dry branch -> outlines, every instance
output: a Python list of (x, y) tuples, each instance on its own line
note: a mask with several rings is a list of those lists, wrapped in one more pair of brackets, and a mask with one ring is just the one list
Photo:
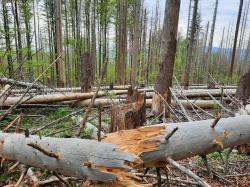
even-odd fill
[[(150, 126), (108, 134), (106, 138), (102, 142), (72, 138), (56, 138), (33, 136), (27, 138), (23, 135), (19, 134), (0, 133), (0, 156), (10, 160), (15, 160), (27, 165), (37, 167), (44, 168), (61, 173), (61, 174), (82, 179), (87, 179), (108, 183), (137, 186), (139, 185), (132, 176), (129, 169), (143, 167), (154, 167), (164, 165), (169, 157), (176, 161), (197, 155), (202, 155), (221, 150), (230, 147), (236, 146), (250, 142), (250, 116), (245, 116), (240, 116), (221, 119), (215, 129), (210, 127), (214, 120), (207, 120), (181, 123), (161, 124), (154, 126)], [(32, 142), (35, 142), (45, 149), (60, 154), (58, 159), (50, 157), (27, 145)], [(170, 132), (178, 126), (178, 130), (166, 143), (165, 136)]]

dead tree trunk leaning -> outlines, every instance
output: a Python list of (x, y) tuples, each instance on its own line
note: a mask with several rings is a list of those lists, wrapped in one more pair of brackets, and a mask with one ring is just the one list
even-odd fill
[(83, 63), (82, 72), (82, 80), (81, 91), (84, 92), (90, 92), (92, 87), (91, 84), (92, 86), (93, 71), (93, 67), (92, 58), (91, 54), (87, 52), (88, 53), (84, 53), (82, 57), (82, 65)]
[(161, 96), (169, 103), (171, 102), (171, 94), (169, 89), (172, 85), (172, 80), (174, 64), (175, 59), (176, 47), (177, 39), (176, 41), (179, 16), (180, 0), (166, 0), (165, 9), (165, 14), (163, 26), (162, 37), (162, 44), (161, 49), (162, 47), (161, 56), (161, 62), (158, 74), (156, 79), (155, 86), (155, 90), (161, 95), (155, 94), (153, 97), (153, 102), (152, 109), (153, 111), (156, 115), (161, 113), (164, 109), (164, 105)]
[[(236, 146), (250, 142), (250, 116), (246, 115), (241, 116), (221, 119), (213, 129), (211, 126), (214, 120), (207, 120), (183, 123), (161, 124), (157, 126), (150, 126), (108, 134), (102, 143), (94, 140), (88, 140), (72, 138), (54, 138), (34, 136), (26, 137), (20, 134), (10, 134), (0, 132), (0, 156), (5, 159), (18, 161), (21, 163), (36, 167), (48, 169), (69, 176), (85, 179), (87, 178), (94, 181), (100, 181), (106, 183), (111, 183), (115, 186), (123, 185), (128, 186), (139, 186), (132, 173), (128, 172), (133, 168), (150, 167), (165, 165), (168, 159), (179, 160), (198, 155), (202, 155), (221, 150), (230, 147)], [(173, 133), (173, 129), (179, 129)]]
[(126, 100), (124, 104), (119, 104), (112, 107), (111, 116), (111, 125), (110, 132), (115, 132), (121, 130), (134, 129), (138, 127), (143, 125), (145, 123), (146, 113), (146, 103), (145, 94), (142, 94), (137, 91), (139, 90), (134, 90), (131, 86), (128, 90), (128, 95)]

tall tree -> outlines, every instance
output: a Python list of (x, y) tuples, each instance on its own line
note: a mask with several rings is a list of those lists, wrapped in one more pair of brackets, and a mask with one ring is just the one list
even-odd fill
[(192, 60), (193, 54), (194, 41), (196, 29), (197, 12), (198, 8), (198, 0), (194, 0), (194, 4), (193, 11), (191, 27), (191, 31), (188, 43), (187, 55), (187, 59), (185, 67), (184, 78), (183, 82), (185, 90), (186, 89), (187, 89), (189, 85), (190, 72)]
[(131, 75), (131, 82), (132, 86), (136, 86), (135, 85), (137, 78), (137, 68), (139, 53), (139, 48), (140, 30), (140, 22), (139, 24), (140, 18), (141, 0), (135, 0), (135, 8), (134, 25), (133, 40), (132, 57)]
[(56, 22), (55, 26), (56, 40), (56, 58), (60, 57), (57, 61), (56, 65), (57, 75), (57, 83), (59, 87), (64, 87), (65, 85), (65, 69), (64, 64), (63, 51), (62, 36), (62, 32), (61, 15), (61, 0), (56, 0), (55, 3), (55, 7), (56, 17), (55, 15)]
[[(163, 25), (161, 49), (161, 61), (159, 70), (155, 83), (155, 90), (169, 103), (171, 103), (171, 93), (169, 88), (172, 86), (172, 81), (174, 66), (176, 52), (177, 38), (177, 32), (179, 16), (180, 2), (180, 0), (166, 0), (165, 9), (165, 13)], [(153, 95), (153, 106), (152, 106), (154, 114), (159, 114), (164, 110), (164, 105), (166, 107), (166, 105), (158, 94)], [(165, 112), (169, 108), (165, 108)]]
[(213, 45), (213, 41), (215, 28), (216, 19), (217, 15), (218, 1), (219, 0), (216, 0), (215, 5), (213, 17), (213, 21), (212, 22), (210, 36), (208, 48), (206, 63), (206, 69), (207, 73), (206, 78), (207, 78), (206, 82), (208, 83), (209, 77), (208, 79), (209, 75), (209, 71), (210, 73), (209, 68), (210, 66), (209, 65), (211, 62), (211, 54)]
[(12, 51), (10, 35), (10, 31), (9, 24), (10, 23), (9, 18), (8, 11), (6, 3), (7, 3), (7, 0), (2, 0), (2, 10), (3, 14), (4, 30), (4, 34), (6, 46), (6, 50), (8, 65), (8, 69), (9, 77), (13, 77), (13, 70), (12, 53), (11, 55)]
[(18, 3), (17, 0), (14, 0), (14, 10), (15, 8), (14, 15), (15, 13), (14, 17), (16, 25), (17, 39), (17, 46), (18, 48), (16, 52), (17, 54), (17, 62), (19, 67), (18, 70), (18, 79), (23, 80), (24, 78), (23, 68), (22, 61), (23, 61), (22, 56), (22, 46), (21, 31), (21, 27), (19, 17)]
[(241, 17), (243, 5), (244, 0), (240, 0), (239, 8), (238, 13), (237, 21), (236, 26), (234, 39), (233, 48), (230, 67), (228, 78), (229, 78), (229, 81), (232, 81), (232, 78), (234, 66), (235, 58), (237, 43), (237, 41), (239, 29)]
[(29, 81), (32, 82), (33, 82), (34, 77), (33, 72), (32, 58), (31, 43), (31, 32), (30, 21), (32, 17), (32, 14), (30, 8), (30, 0), (22, 0), (22, 8), (24, 20), (25, 28), (26, 41), (27, 47), (27, 58), (28, 66), (29, 72), (28, 70), (29, 76)]
[(118, 3), (118, 30), (117, 34), (118, 34), (117, 38), (118, 43), (117, 50), (118, 54), (117, 55), (117, 71), (116, 69), (117, 75), (116, 74), (117, 79), (117, 83), (120, 84), (125, 84), (125, 72), (127, 56), (127, 18), (128, 4), (127, 0), (119, 0)]
[[(91, 52), (93, 67), (94, 71), (92, 72), (95, 72), (96, 66), (97, 68), (96, 61), (96, 8), (97, 0), (93, 0), (92, 4), (91, 13), (92, 13), (91, 16)], [(94, 75), (94, 73), (92, 74)], [(94, 77), (93, 78), (94, 80)]]

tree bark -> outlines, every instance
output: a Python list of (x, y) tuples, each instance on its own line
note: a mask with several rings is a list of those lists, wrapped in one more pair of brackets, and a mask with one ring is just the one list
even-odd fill
[(92, 60), (93, 58), (90, 53), (86, 52), (87, 53), (84, 53), (82, 57), (81, 56), (83, 66), (82, 67), (82, 80), (81, 91), (84, 92), (90, 92), (92, 88), (93, 69), (93, 65)]
[(32, 82), (33, 82), (34, 78), (34, 75), (32, 61), (31, 43), (32, 42), (31, 37), (31, 31), (30, 22), (31, 16), (30, 3), (29, 5), (30, 1), (28, 0), (22, 0), (22, 7), (24, 18), (25, 27), (25, 31), (27, 47), (27, 56), (29, 77), (29, 81)]
[[(21, 163), (31, 166), (48, 169), (62, 174), (68, 176), (76, 177), (82, 179), (88, 179), (112, 184), (117, 186), (121, 185), (130, 186), (139, 186), (138, 182), (134, 179), (130, 170), (134, 168), (151, 167), (165, 165), (168, 157), (174, 160), (179, 160), (198, 155), (208, 154), (215, 151), (220, 151), (227, 148), (244, 144), (250, 142), (250, 116), (239, 116), (220, 120), (215, 128), (210, 128), (214, 120), (208, 120), (170, 124), (161, 124), (154, 126), (150, 126), (108, 134), (102, 143), (94, 140), (88, 140), (72, 138), (55, 138), (34, 136), (26, 137), (21, 134), (10, 134), (0, 132), (0, 156), (5, 159), (18, 161)], [(166, 139), (171, 132), (178, 127), (178, 129), (170, 138)]]
[(133, 39), (132, 55), (131, 78), (131, 84), (134, 88), (135, 87), (137, 79), (137, 69), (139, 54), (139, 48), (140, 30), (140, 22), (139, 24), (140, 18), (140, 14), (141, 0), (135, 0), (135, 14), (133, 20), (134, 18), (134, 26)]
[(6, 46), (7, 59), (8, 65), (8, 73), (10, 78), (14, 76), (13, 73), (14, 69), (13, 71), (12, 53), (11, 55), (12, 51), (11, 44), (10, 33), (9, 22), (9, 18), (7, 6), (6, 4), (7, 0), (3, 0), (2, 3), (3, 20), (4, 24), (4, 34)]
[(56, 14), (55, 19), (56, 25), (55, 29), (56, 35), (56, 57), (57, 59), (60, 55), (61, 56), (58, 60), (56, 64), (57, 70), (57, 83), (58, 87), (64, 87), (65, 85), (65, 72), (63, 52), (62, 34), (61, 16), (61, 0), (56, 0), (55, 3), (55, 10)]
[(116, 75), (118, 84), (125, 84), (125, 74), (127, 55), (127, 14), (128, 4), (127, 0), (119, 0), (118, 3), (118, 31), (117, 35), (118, 33), (117, 39), (118, 37), (118, 44), (117, 48), (118, 53), (117, 60), (117, 71), (116, 69), (117, 74)]
[[(161, 62), (158, 74), (155, 83), (155, 89), (169, 104), (171, 101), (171, 94), (169, 89), (172, 85), (172, 80), (176, 50), (176, 46), (177, 40), (176, 41), (179, 16), (180, 2), (179, 0), (166, 0), (165, 9), (165, 15), (164, 19), (162, 35), (161, 56)], [(163, 102), (158, 94), (153, 97), (153, 111), (156, 115), (161, 113), (164, 109), (163, 104)]]

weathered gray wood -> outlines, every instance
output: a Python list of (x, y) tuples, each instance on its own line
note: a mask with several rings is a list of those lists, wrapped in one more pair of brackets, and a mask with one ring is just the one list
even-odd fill
[(210, 127), (214, 120), (206, 120), (190, 122), (166, 124), (167, 131), (171, 131), (176, 127), (178, 127), (178, 131), (173, 135), (168, 143), (164, 143), (165, 136), (161, 136), (154, 139), (162, 142), (155, 151), (141, 154), (141, 157), (145, 163), (155, 161), (156, 158), (160, 160), (165, 160), (166, 156), (170, 157), (175, 160), (180, 160), (188, 157), (210, 153), (216, 151), (222, 150), (229, 147), (245, 144), (250, 142), (250, 115), (244, 115), (240, 116), (221, 119), (217, 124), (214, 129)]
[[(24, 135), (18, 134), (14, 134), (0, 133), (0, 156), (7, 159), (19, 161), (24, 164), (35, 167), (44, 168), (61, 173), (67, 176), (76, 177), (82, 179), (87, 179), (98, 181), (109, 182), (116, 179), (115, 175), (111, 173), (103, 172), (97, 167), (124, 168), (124, 169), (129, 168), (124, 163), (124, 161), (132, 162), (135, 161), (132, 154), (115, 151), (116, 146), (115, 145), (99, 142), (92, 140), (85, 140), (73, 138), (55, 138), (43, 137), (40, 140), (39, 136), (31, 136), (27, 139)], [(52, 158), (27, 145), (30, 143), (35, 143), (47, 150), (59, 154), (59, 159)], [(84, 166), (84, 163), (92, 163), (92, 167)]]
[[(189, 101), (184, 100), (180, 100), (180, 101), (184, 107), (189, 108), (187, 109), (192, 109), (192, 103), (193, 103), (200, 107), (201, 108), (206, 109), (213, 108), (217, 106), (217, 104), (215, 101), (211, 100), (187, 100)], [(95, 100), (94, 106), (108, 106), (114, 104), (118, 104), (126, 100), (124, 99), (111, 99), (103, 98), (99, 98)], [(91, 101), (91, 99), (87, 99), (85, 100), (79, 101), (78, 100), (77, 105), (82, 106), (88, 106), (88, 105)], [(152, 99), (146, 99), (146, 107), (149, 107), (149, 109), (152, 105)], [(172, 105), (177, 106), (177, 104), (175, 101), (171, 101)], [(196, 108), (194, 105), (193, 107)]]

